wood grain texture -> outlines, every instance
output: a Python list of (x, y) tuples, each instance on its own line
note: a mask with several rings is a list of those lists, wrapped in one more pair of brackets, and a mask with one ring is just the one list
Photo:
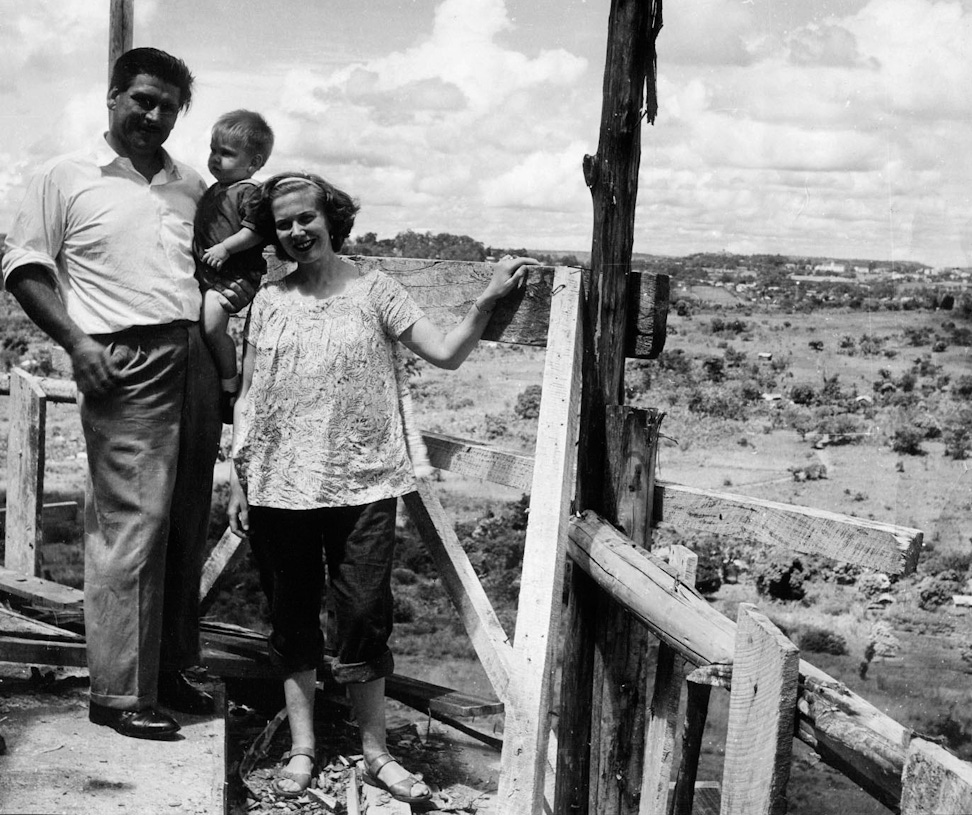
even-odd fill
[[(643, 626), (625, 609), (604, 593), (599, 592), (595, 647), (591, 720), (591, 811), (635, 815), (639, 810), (644, 772), (645, 740), (649, 702), (649, 641)], [(606, 461), (603, 505), (633, 543), (647, 549), (651, 542), (651, 497), (654, 485), (655, 453), (662, 414), (658, 411), (608, 404), (605, 408)]]
[(41, 507), (43, 495), (45, 451), (46, 403), (45, 396), (36, 379), (20, 369), (14, 369), (10, 379), (10, 420), (7, 451), (7, 512), (5, 520), (5, 568), (26, 575), (33, 576), (39, 573), (42, 528)]
[[(673, 766), (677, 722), (683, 684), (684, 668), (683, 660), (672, 647), (664, 643), (659, 643), (656, 668), (645, 743), (644, 760), (644, 770), (638, 815), (651, 815), (655, 813), (666, 813), (668, 808), (668, 798)], [(697, 556), (684, 547), (678, 546), (669, 564), (683, 582), (693, 586)]]
[[(702, 802), (695, 799), (698, 792), (697, 776), (711, 691), (711, 686), (697, 684), (689, 680), (687, 684), (685, 718), (682, 731), (681, 758), (673, 788), (669, 809), (657, 811), (674, 815), (691, 815), (702, 810)], [(715, 813), (720, 808), (716, 802)]]
[(722, 790), (722, 815), (785, 815), (787, 810), (786, 791), (790, 771), (799, 670), (799, 652), (795, 645), (752, 604), (739, 605)]
[(205, 614), (218, 594), (224, 576), (233, 570), (237, 564), (243, 560), (246, 550), (244, 543), (245, 539), (236, 535), (227, 527), (220, 539), (210, 553), (203, 567), (200, 583), (200, 615)]
[(545, 361), (535, 457), (544, 466), (535, 468), (531, 491), (530, 514), (527, 527), (514, 642), (514, 666), (501, 761), (498, 799), (511, 815), (542, 811), (552, 696), (552, 680), (560, 622), (569, 515), (575, 475), (575, 446), (578, 432), (581, 379), (581, 329), (579, 315), (580, 280), (568, 270), (558, 268)]
[[(60, 403), (75, 403), (77, 399), (77, 389), (73, 380), (66, 379), (42, 378), (35, 379), (49, 402)], [(0, 395), (9, 394), (11, 386), (11, 374), (0, 374)]]
[(972, 764), (961, 760), (940, 746), (917, 737), (910, 744), (902, 778), (901, 815), (937, 815), (965, 813), (972, 813)]
[(108, 66), (108, 79), (110, 83), (113, 65), (119, 56), (126, 51), (131, 49), (133, 45), (134, 15), (134, 0), (110, 0), (109, 21)]
[(410, 515), (435, 562), (437, 571), (458, 613), (495, 693), (504, 702), (508, 700), (512, 668), (513, 648), (464, 550), (446, 513), (428, 483), (419, 480), (416, 491), (405, 496), (404, 501)]
[[(351, 260), (362, 270), (380, 269), (399, 281), (433, 321), (444, 327), (453, 325), (463, 318), (492, 276), (492, 264), (485, 262), (351, 256)], [(499, 302), (483, 334), (484, 340), (544, 347), (547, 341), (551, 296), (554, 291), (554, 275), (557, 268), (565, 269), (567, 274), (580, 275), (582, 270), (566, 267), (539, 266), (530, 268), (526, 286)], [(667, 328), (670, 284), (668, 276), (646, 273), (630, 273), (624, 278), (631, 301), (631, 312), (622, 319), (622, 340), (613, 347), (622, 347), (627, 357), (654, 358), (661, 353)]]
[[(594, 513), (586, 512), (571, 520), (568, 551), (575, 565), (593, 577), (594, 582), (633, 612), (658, 636), (695, 665), (731, 665), (736, 624), (710, 607), (700, 594), (681, 583), (667, 565), (625, 542), (625, 538)], [(897, 808), (901, 794), (901, 775), (911, 732), (817, 667), (801, 660), (797, 737), (813, 748), (823, 759), (890, 808)]]
[(533, 472), (533, 457), (500, 450), (478, 442), (438, 433), (422, 432), (431, 466), (468, 477), (477, 478), (494, 483), (512, 487), (528, 492), (532, 486)]
[(852, 517), (809, 507), (802, 507), (743, 496), (693, 488), (659, 481), (656, 485), (654, 521), (672, 526), (682, 532), (708, 532), (743, 538), (751, 542), (762, 543), (789, 551), (828, 557), (892, 574), (906, 574), (915, 570), (924, 534), (915, 529)]

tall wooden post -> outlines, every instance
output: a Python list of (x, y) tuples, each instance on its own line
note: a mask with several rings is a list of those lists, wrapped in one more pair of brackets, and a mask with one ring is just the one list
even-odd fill
[(36, 378), (15, 367), (10, 378), (11, 418), (8, 437), (7, 472), (7, 511), (4, 567), (12, 571), (33, 577), (39, 573), (45, 453), (46, 397)]
[[(578, 495), (580, 507), (597, 510), (610, 520), (616, 520), (616, 506), (606, 506), (602, 485), (616, 481), (607, 470), (605, 407), (622, 403), (624, 363), (623, 344), (627, 303), (627, 276), (630, 271), (640, 154), (641, 124), (643, 115), (653, 122), (657, 108), (655, 89), (655, 39), (661, 26), (662, 0), (612, 0), (604, 80), (604, 92), (598, 152), (584, 159), (585, 180), (593, 195), (594, 223), (590, 273), (585, 281), (582, 419), (578, 452)], [(575, 627), (568, 631), (561, 702), (558, 777), (565, 773), (568, 755), (573, 772), (594, 761), (588, 740), (591, 705), (590, 665), (594, 647), (593, 627), (585, 624), (581, 613), (570, 614)], [(582, 779), (575, 776), (569, 790), (559, 785), (555, 811), (580, 815), (588, 812), (588, 792)], [(571, 602), (583, 607), (593, 590), (591, 581), (578, 569), (571, 570)], [(643, 674), (623, 679), (644, 688)], [(616, 680), (626, 673), (617, 665), (610, 670)], [(599, 776), (600, 766), (590, 766), (590, 777)]]
[(108, 63), (109, 84), (113, 66), (119, 56), (133, 47), (134, 12), (134, 0), (110, 0)]

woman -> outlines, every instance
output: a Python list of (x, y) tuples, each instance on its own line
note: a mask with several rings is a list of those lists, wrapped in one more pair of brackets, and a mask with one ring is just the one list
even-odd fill
[(423, 803), (432, 796), (429, 788), (387, 753), (383, 683), (394, 667), (387, 643), (392, 623), (391, 575), (397, 498), (416, 488), (407, 448), (394, 363), (396, 339), (431, 364), (450, 369), (458, 368), (477, 343), (497, 301), (524, 283), (530, 258), (508, 258), (495, 265), (493, 278), (462, 321), (447, 333), (436, 328), (399, 284), (380, 271), (364, 274), (337, 254), (353, 225), (358, 206), (348, 195), (317, 176), (297, 173), (274, 176), (264, 184), (261, 217), (273, 224), (277, 254), (296, 261), (297, 269), (281, 281), (267, 284), (256, 296), (249, 315), (240, 394), (235, 410), (230, 524), (236, 534), (248, 534), (271, 606), (270, 656), (285, 674), (284, 690), (292, 737), (288, 763), (273, 787), (286, 798), (300, 795), (309, 786), (314, 769), (313, 709), (317, 667), (323, 652), (319, 618), (324, 581), (322, 547), (335, 608), (338, 656), (332, 666), (335, 679), (346, 686), (362, 736), (363, 779), (407, 803)]

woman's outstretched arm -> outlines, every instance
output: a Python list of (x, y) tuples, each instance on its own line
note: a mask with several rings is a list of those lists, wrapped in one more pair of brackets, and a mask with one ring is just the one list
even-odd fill
[(423, 359), (439, 367), (452, 370), (460, 366), (478, 342), (498, 301), (525, 283), (528, 267), (539, 263), (536, 259), (522, 257), (514, 258), (508, 257), (494, 264), (493, 278), (460, 323), (447, 332), (443, 332), (428, 317), (423, 317), (403, 332), (399, 338), (403, 344)]

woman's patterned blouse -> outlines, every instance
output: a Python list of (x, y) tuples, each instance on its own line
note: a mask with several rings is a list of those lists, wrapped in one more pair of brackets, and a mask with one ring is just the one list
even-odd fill
[(416, 487), (406, 445), (395, 366), (395, 345), (400, 334), (424, 315), (401, 285), (379, 270), (350, 280), (342, 292), (322, 300), (307, 300), (285, 279), (267, 284), (256, 294), (246, 323), (247, 352), (256, 354), (251, 384), (233, 452), (235, 464), (250, 504), (292, 509), (359, 505), (405, 494)]

